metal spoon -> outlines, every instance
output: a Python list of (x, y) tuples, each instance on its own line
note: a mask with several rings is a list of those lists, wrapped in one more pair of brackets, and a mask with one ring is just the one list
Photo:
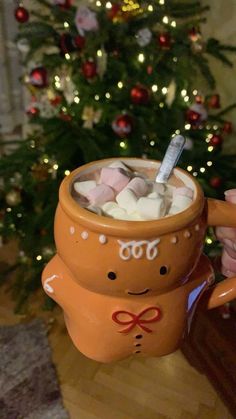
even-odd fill
[(168, 180), (171, 174), (173, 169), (176, 165), (179, 159), (184, 147), (185, 141), (186, 141), (184, 137), (180, 135), (177, 135), (171, 139), (170, 143), (167, 149), (158, 173), (155, 180), (157, 183), (161, 183), (163, 184), (167, 183)]

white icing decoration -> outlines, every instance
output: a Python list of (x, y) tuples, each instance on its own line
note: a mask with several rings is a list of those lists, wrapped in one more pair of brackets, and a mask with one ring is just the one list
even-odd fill
[(69, 230), (71, 235), (73, 235), (75, 232), (75, 227), (71, 226)]
[(59, 276), (57, 275), (52, 275), (52, 276), (46, 279), (43, 285), (44, 290), (50, 293), (54, 293), (54, 290), (50, 284), (49, 286), (49, 282), (53, 281), (55, 278), (59, 278)]
[(81, 234), (82, 239), (87, 240), (88, 238), (88, 232), (87, 231), (83, 231)]
[(124, 260), (129, 260), (132, 256), (136, 259), (140, 259), (143, 255), (143, 250), (142, 246), (147, 244), (146, 251), (146, 258), (149, 260), (153, 260), (158, 254), (158, 250), (157, 245), (160, 241), (160, 239), (159, 238), (152, 241), (145, 240), (137, 241), (134, 240), (129, 242), (124, 242), (120, 240), (118, 240), (118, 242), (120, 246), (119, 252), (119, 256)]
[(191, 236), (191, 234), (187, 229), (184, 233), (184, 237), (186, 238), (190, 238)]
[(107, 241), (107, 239), (105, 235), (100, 235), (99, 237), (99, 241), (101, 244), (105, 244)]
[(171, 243), (176, 244), (178, 240), (177, 236), (173, 236), (171, 239)]
[(199, 227), (200, 229), (199, 224), (196, 224), (195, 226), (195, 230), (198, 231), (199, 231)]

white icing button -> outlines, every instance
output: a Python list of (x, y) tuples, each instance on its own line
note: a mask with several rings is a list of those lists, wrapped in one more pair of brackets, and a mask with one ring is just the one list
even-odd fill
[(82, 239), (87, 240), (88, 238), (88, 232), (87, 231), (83, 231), (81, 234)]
[(200, 228), (198, 223), (197, 225), (196, 223), (195, 227), (195, 231), (199, 231)]
[(173, 236), (171, 239), (171, 243), (176, 244), (178, 240), (177, 236)]
[(69, 230), (71, 235), (73, 235), (75, 233), (75, 229), (72, 225)]
[(191, 235), (190, 231), (186, 230), (184, 233), (184, 237), (186, 238), (190, 238), (191, 236)]
[(107, 239), (105, 235), (100, 235), (99, 237), (99, 241), (101, 244), (105, 244), (107, 241)]

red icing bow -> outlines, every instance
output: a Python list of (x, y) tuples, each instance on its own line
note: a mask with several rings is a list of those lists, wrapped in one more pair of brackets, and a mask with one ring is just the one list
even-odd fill
[[(136, 325), (143, 329), (145, 331), (149, 333), (153, 332), (152, 331), (151, 329), (144, 325), (144, 324), (148, 323), (152, 323), (160, 320), (161, 316), (161, 311), (159, 308), (155, 307), (149, 307), (144, 310), (137, 315), (133, 313), (126, 311), (123, 310), (114, 312), (112, 316), (113, 321), (120, 325), (129, 325), (128, 327), (124, 329), (119, 331), (121, 333), (126, 333), (132, 330)], [(143, 315), (151, 311), (155, 312), (154, 316), (148, 319), (142, 319)], [(127, 315), (130, 319), (124, 320), (120, 320), (119, 317), (122, 313), (123, 314)]]

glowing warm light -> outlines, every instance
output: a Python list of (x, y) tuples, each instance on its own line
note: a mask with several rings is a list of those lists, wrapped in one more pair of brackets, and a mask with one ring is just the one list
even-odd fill
[(195, 96), (199, 93), (198, 92), (195, 88), (192, 93), (193, 93), (194, 97)]
[(188, 167), (187, 165), (187, 171), (191, 172), (193, 169), (193, 167), (189, 165)]
[(64, 23), (64, 27), (66, 28), (70, 28), (68, 27), (70, 26), (68, 22), (65, 21)]
[(153, 92), (157, 92), (158, 90), (158, 86), (156, 85), (152, 85), (151, 89), (152, 89)]
[(74, 97), (74, 101), (77, 105), (80, 101), (80, 98), (77, 96)]
[(111, 98), (111, 96), (109, 92), (108, 91), (105, 95), (106, 98), (109, 99)]
[(121, 141), (119, 144), (120, 147), (124, 149), (128, 148), (127, 147), (127, 145), (125, 141)]
[(43, 162), (46, 164), (50, 161), (49, 160), (48, 158), (44, 158)]
[(55, 81), (60, 81), (60, 77), (57, 75), (54, 77)]
[(97, 102), (100, 98), (99, 95), (95, 95), (95, 97), (94, 97)]
[(54, 170), (57, 170), (59, 166), (57, 165), (59, 164), (54, 164), (53, 167)]
[(102, 3), (98, 0), (97, 2), (96, 0), (96, 5), (97, 7), (101, 7)]
[(37, 262), (38, 261), (42, 260), (42, 256), (40, 255), (39, 254), (36, 258)]
[(123, 87), (123, 85), (122, 81), (119, 81), (117, 84), (117, 85), (121, 90)]
[(102, 50), (97, 50), (97, 56), (100, 57), (103, 55), (102, 52)]
[(70, 175), (70, 170), (65, 170), (64, 174), (67, 176)]
[(150, 3), (150, 5), (148, 5), (148, 11), (152, 12), (153, 11), (153, 7)]
[(177, 57), (173, 57), (173, 62), (177, 62), (178, 61)]
[(203, 167), (201, 167), (200, 170), (201, 173), (203, 173), (207, 170)]
[(191, 129), (191, 125), (189, 124), (185, 124), (185, 130), (190, 130)]
[(61, 87), (61, 83), (58, 81), (55, 82), (55, 87), (58, 89), (62, 88)]
[(209, 152), (212, 152), (214, 148), (213, 146), (209, 146), (208, 149)]
[(207, 166), (210, 166), (208, 167), (212, 166), (213, 162), (212, 164), (212, 161), (207, 161)]
[(164, 103), (162, 102), (160, 102), (159, 107), (162, 108), (164, 107)]
[(179, 135), (180, 134), (180, 130), (178, 128), (175, 132), (176, 135)]
[(142, 63), (145, 61), (145, 57), (143, 53), (140, 53), (138, 56), (138, 61)]
[(184, 88), (181, 92), (181, 96), (184, 97), (187, 95), (187, 90), (185, 89)]
[(185, 102), (188, 102), (189, 100), (189, 96), (185, 96), (184, 99)]
[(67, 108), (66, 107), (62, 107), (62, 111), (65, 112), (67, 111)]
[(150, 141), (150, 146), (154, 146), (155, 145), (155, 141), (151, 140), (153, 141)]
[(213, 242), (211, 238), (207, 237), (206, 239), (206, 243), (209, 244), (211, 244)]
[(162, 5), (164, 5), (165, 4), (165, 0), (159, 0), (159, 4)]
[(176, 27), (176, 21), (172, 21), (171, 24), (172, 27)]
[(106, 8), (109, 9), (113, 8), (112, 7), (112, 3), (111, 2), (107, 2), (106, 4)]
[(216, 130), (218, 129), (218, 125), (213, 125), (213, 129)]
[(70, 60), (71, 57), (69, 53), (66, 53), (65, 56), (66, 60)]
[(7, 209), (6, 207), (6, 212), (10, 213), (12, 210), (12, 208), (8, 207)]
[(193, 176), (195, 177), (199, 174), (197, 172), (193, 172)]
[(162, 90), (162, 92), (164, 95), (167, 94), (168, 90), (167, 87), (163, 87)]
[(169, 19), (168, 16), (164, 16), (162, 20), (164, 22), (162, 23), (168, 24), (169, 23)]

